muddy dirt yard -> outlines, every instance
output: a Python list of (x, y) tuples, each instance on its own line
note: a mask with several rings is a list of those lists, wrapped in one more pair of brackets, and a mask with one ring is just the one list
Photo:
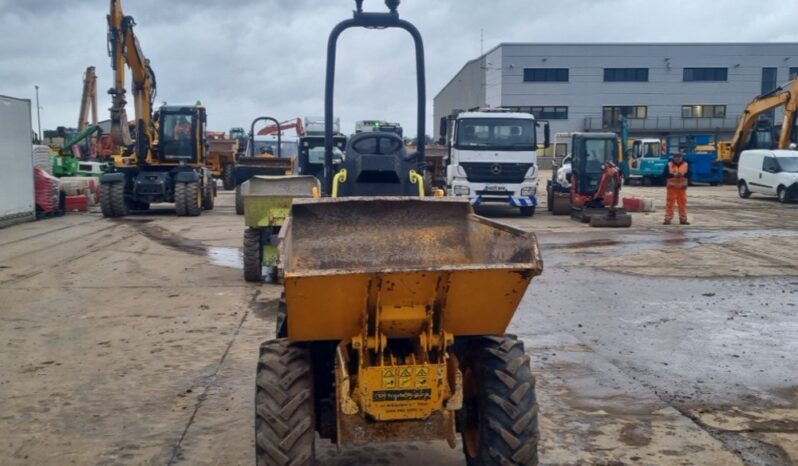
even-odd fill
[[(651, 197), (660, 209), (652, 214), (635, 214), (632, 229), (595, 229), (541, 210), (531, 219), (497, 207), (480, 212), (537, 233), (545, 263), (543, 275), (533, 281), (510, 328), (522, 339), (532, 360), (542, 414), (541, 460), (542, 464), (789, 465), (798, 461), (798, 204), (786, 205), (759, 196), (740, 200), (733, 187), (690, 187), (690, 226), (662, 226), (663, 187), (628, 187), (623, 194)], [(242, 217), (234, 215), (232, 193), (220, 192), (216, 209), (197, 218), (177, 218), (169, 207), (119, 220), (106, 220), (96, 211), (0, 229), (0, 465), (68, 464), (245, 465), (254, 464), (253, 409), (255, 367), (259, 342), (273, 337), (278, 286), (245, 284), (241, 268)], [(395, 444), (338, 450), (322, 441), (316, 451), (322, 465), (463, 464), (463, 454), (443, 443)]]

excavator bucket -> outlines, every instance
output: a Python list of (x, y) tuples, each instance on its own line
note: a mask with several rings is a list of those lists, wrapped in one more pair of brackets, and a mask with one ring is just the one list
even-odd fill
[(429, 312), (440, 312), (442, 329), (453, 335), (500, 335), (504, 333), (531, 279), (542, 272), (542, 262), (535, 234), (476, 216), (467, 200), (451, 198), (388, 197), (295, 199), (290, 220), (283, 228), (282, 254), (288, 310), (288, 337), (293, 340), (347, 340), (359, 335), (367, 308), (380, 308), (381, 333), (389, 337), (407, 338), (421, 333), (420, 325)]

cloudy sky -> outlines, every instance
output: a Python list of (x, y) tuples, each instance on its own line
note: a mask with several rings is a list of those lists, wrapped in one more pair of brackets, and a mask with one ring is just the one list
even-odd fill
[[(203, 102), (208, 109), (209, 129), (226, 130), (233, 126), (247, 126), (255, 116), (268, 115), (281, 119), (323, 114), (323, 88), (326, 42), (330, 30), (337, 22), (351, 16), (353, 0), (123, 0), (125, 14), (135, 17), (137, 37), (157, 76), (158, 102), (181, 103)], [(402, 0), (400, 15), (417, 25), (425, 39), (427, 68), (427, 133), (431, 133), (432, 98), (466, 61), (480, 55), (480, 29), (484, 29), (485, 51), (502, 42), (549, 42), (798, 41), (795, 19), (798, 15), (798, 3), (794, 0), (772, 0), (763, 5), (752, 0), (548, 0)], [(0, 0), (0, 94), (34, 100), (34, 85), (40, 85), (42, 129), (77, 125), (83, 71), (90, 65), (97, 66), (100, 119), (107, 119), (112, 75), (106, 47), (108, 0)], [(353, 129), (355, 120), (377, 118), (401, 122), (409, 135), (415, 128), (415, 90), (412, 39), (402, 31), (348, 30), (339, 43), (336, 113), (347, 132)], [(382, 0), (365, 0), (365, 10), (386, 10)]]

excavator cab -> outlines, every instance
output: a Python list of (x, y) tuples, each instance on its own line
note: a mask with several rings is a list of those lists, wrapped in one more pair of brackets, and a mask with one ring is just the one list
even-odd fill
[(572, 154), (572, 167), (574, 191), (580, 195), (594, 195), (598, 189), (607, 163), (618, 166), (618, 144), (616, 135), (612, 133), (594, 133), (589, 135), (585, 134), (577, 134), (573, 135)]
[(622, 184), (622, 174), (619, 165), (619, 146), (617, 136), (613, 133), (574, 133), (572, 139), (571, 217), (595, 227), (630, 227), (632, 222), (631, 216), (624, 209), (616, 207), (620, 200), (620, 192)]
[(159, 151), (158, 157), (162, 163), (183, 163), (189, 165), (204, 165), (205, 158), (206, 138), (205, 133), (206, 117), (205, 108), (201, 106), (164, 106), (159, 109), (158, 123)]

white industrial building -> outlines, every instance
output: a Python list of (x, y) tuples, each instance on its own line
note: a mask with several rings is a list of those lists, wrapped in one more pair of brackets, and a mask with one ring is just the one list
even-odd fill
[[(535, 114), (537, 118), (549, 120), (553, 133), (575, 131), (619, 131), (621, 116), (627, 117), (631, 136), (661, 136), (675, 134), (716, 134), (722, 137), (730, 137), (745, 106), (756, 96), (772, 90), (798, 76), (798, 43), (615, 43), (611, 44), (521, 43), (501, 43), (480, 57), (466, 63), (434, 98), (434, 123), (437, 136), (441, 118), (455, 111), (486, 107), (503, 107)], [(768, 115), (780, 121), (780, 111)]]

